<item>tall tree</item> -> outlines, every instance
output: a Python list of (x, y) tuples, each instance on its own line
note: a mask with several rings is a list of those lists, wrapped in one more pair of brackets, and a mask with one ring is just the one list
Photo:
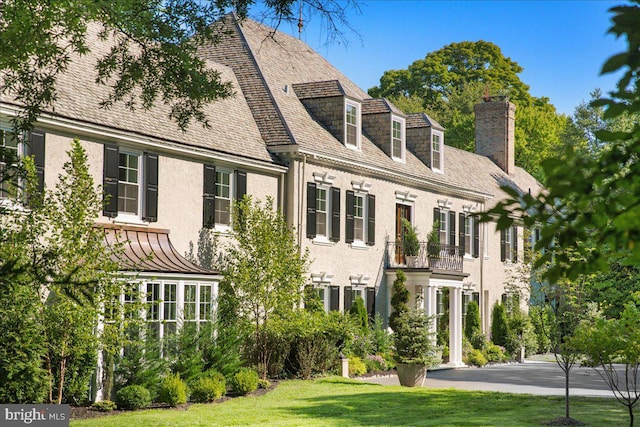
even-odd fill
[[(11, 46), (0, 51), (0, 94), (9, 94), (26, 107), (24, 113), (18, 120), (18, 127), (27, 130), (40, 114), (57, 96), (56, 80), (67, 68), (72, 54), (84, 55), (92, 48), (87, 43), (87, 26), (94, 21), (103, 25), (102, 37), (114, 36), (114, 47), (101, 58), (97, 66), (96, 79), (100, 84), (110, 84), (113, 90), (103, 104), (108, 106), (116, 102), (125, 102), (131, 107), (150, 108), (158, 99), (170, 106), (170, 117), (184, 130), (192, 120), (208, 124), (202, 108), (208, 103), (232, 95), (231, 84), (221, 79), (220, 74), (208, 68), (205, 62), (195, 54), (199, 45), (219, 42), (222, 28), (211, 25), (232, 9), (241, 20), (247, 14), (254, 0), (174, 0), (166, 2), (151, 0), (100, 1), (86, 0), (6, 0), (0, 3), (0, 38), (4, 46)], [(332, 38), (340, 34), (343, 27), (349, 27), (346, 11), (359, 8), (355, 0), (344, 2), (336, 0), (276, 0), (264, 2), (264, 12), (275, 25), (283, 21), (296, 19), (303, 12), (307, 15), (319, 15)]]

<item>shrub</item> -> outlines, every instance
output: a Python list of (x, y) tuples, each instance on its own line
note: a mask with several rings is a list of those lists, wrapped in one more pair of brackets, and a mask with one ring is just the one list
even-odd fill
[(118, 408), (117, 407), (116, 403), (110, 400), (102, 400), (104, 401), (99, 401), (92, 404), (91, 408), (97, 411), (104, 412), (109, 412), (114, 410)]
[(406, 287), (405, 283), (406, 281), (406, 274), (401, 270), (396, 271), (396, 279), (393, 284), (393, 294), (391, 298), (391, 305), (394, 310), (389, 317), (389, 325), (395, 332), (399, 327), (399, 316), (410, 308), (408, 305), (410, 297), (410, 293)]
[(466, 337), (471, 341), (473, 341), (473, 337), (481, 332), (480, 323), (480, 316), (479, 309), (478, 305), (476, 301), (470, 301), (467, 306), (467, 310), (465, 318), (465, 325), (464, 332)]
[(507, 359), (503, 349), (499, 346), (489, 342), (483, 352), (488, 362), (493, 363), (498, 363), (503, 362)]
[(537, 352), (544, 353), (551, 351), (552, 346), (550, 338), (551, 331), (549, 329), (550, 325), (553, 325), (555, 321), (555, 316), (551, 307), (547, 307), (531, 306), (529, 309), (529, 316), (536, 339), (537, 347)]
[(208, 376), (204, 376), (193, 381), (190, 388), (191, 390), (190, 397), (193, 402), (202, 403), (210, 402), (214, 400), (218, 399), (224, 395), (226, 391), (226, 385), (223, 377), (221, 378), (213, 378)]
[(259, 379), (258, 384), (258, 388), (261, 389), (268, 389), (271, 385), (270, 381), (265, 379)]
[(372, 354), (385, 354), (390, 352), (393, 347), (393, 335), (388, 332), (387, 328), (385, 328), (382, 319), (379, 314), (376, 314), (370, 330), (369, 337), (371, 350)]
[(349, 376), (359, 376), (367, 373), (367, 368), (365, 364), (361, 358), (356, 356), (348, 357), (349, 363)]
[(366, 366), (367, 372), (377, 372), (384, 371), (388, 370), (388, 366), (384, 358), (380, 355), (367, 355), (364, 361)]
[(394, 332), (395, 336), (396, 360), (398, 363), (409, 364), (423, 364), (429, 366), (433, 366), (439, 362), (436, 356), (436, 346), (433, 341), (433, 334), (428, 330), (432, 319), (426, 316), (423, 311), (416, 309), (410, 309), (398, 316), (398, 329)]
[(239, 395), (245, 395), (257, 389), (259, 379), (258, 374), (255, 370), (247, 368), (241, 368), (231, 379), (230, 384), (232, 392)]
[(159, 398), (160, 402), (167, 403), (168, 405), (173, 407), (187, 402), (187, 387), (184, 381), (180, 378), (179, 374), (172, 375), (165, 377), (160, 386)]
[(486, 365), (487, 364), (487, 360), (481, 351), (477, 349), (473, 349), (467, 356), (467, 362), (468, 364), (481, 367)]
[(365, 335), (368, 335), (369, 323), (368, 318), (368, 314), (365, 306), (364, 301), (359, 295), (355, 300), (349, 311), (350, 315), (358, 327), (362, 330)]
[(491, 334), (491, 340), (494, 344), (502, 346), (506, 345), (506, 340), (508, 332), (506, 310), (503, 304), (497, 303), (493, 307), (492, 313)]
[(152, 400), (149, 390), (140, 385), (130, 385), (119, 390), (116, 394), (116, 401), (119, 408), (133, 410), (144, 408), (150, 405)]
[(488, 343), (487, 340), (486, 336), (479, 331), (476, 331), (469, 339), (469, 341), (472, 347), (481, 351), (485, 349)]

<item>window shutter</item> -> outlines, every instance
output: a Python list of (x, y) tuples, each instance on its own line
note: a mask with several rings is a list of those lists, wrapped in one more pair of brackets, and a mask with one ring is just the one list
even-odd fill
[(347, 286), (345, 287), (344, 288), (344, 305), (343, 309), (344, 313), (347, 313), (351, 308), (353, 303), (352, 294), (352, 288), (351, 286)]
[(215, 191), (216, 177), (215, 166), (208, 164), (204, 164), (203, 195), (203, 228), (211, 228), (215, 226)]
[(375, 288), (370, 287), (366, 289), (366, 304), (368, 316), (370, 321), (373, 321), (375, 317)]
[(337, 243), (340, 239), (340, 188), (330, 187), (331, 199), (331, 236), (330, 240)]
[(454, 211), (450, 211), (449, 214), (449, 238), (450, 252), (452, 255), (456, 253), (455, 239), (456, 235), (456, 224), (455, 226), (456, 218), (456, 214)]
[(479, 249), (480, 231), (479, 222), (476, 217), (473, 220), (473, 249), (472, 256), (477, 258), (478, 256), (479, 258)]
[(466, 237), (465, 233), (466, 227), (466, 223), (467, 219), (466, 215), (462, 212), (463, 213), (459, 213), (458, 218), (459, 218), (458, 225), (459, 229), (458, 234), (458, 239), (459, 245), (461, 248), (460, 252), (463, 256), (466, 252), (465, 245)]
[(103, 215), (110, 218), (115, 218), (118, 214), (118, 187), (119, 165), (119, 150), (117, 146), (111, 145), (104, 145), (103, 172), (103, 180), (104, 202)]
[(307, 182), (307, 213), (306, 218), (307, 222), (306, 226), (307, 230), (307, 238), (315, 238), (316, 234), (316, 184), (312, 182)]
[(330, 286), (329, 289), (329, 310), (332, 311), (339, 311), (339, 291), (341, 289), (337, 286)]
[(45, 156), (45, 134), (43, 131), (34, 129), (30, 134), (29, 149), (29, 155), (33, 156), (35, 165), (38, 182), (38, 191), (43, 192), (44, 190), (44, 178)]
[[(440, 217), (440, 209), (437, 207), (435, 207), (434, 210), (434, 214), (433, 223), (439, 223)], [(439, 242), (442, 243), (444, 242)]]
[(500, 239), (501, 257), (501, 261), (506, 261), (506, 253), (507, 251), (505, 239), (507, 237), (505, 236), (506, 232), (505, 230), (501, 230), (500, 233)]
[(366, 244), (372, 246), (370, 245), (375, 245), (375, 195), (367, 195), (368, 220), (367, 229), (367, 240)]
[(236, 195), (235, 196), (236, 200), (242, 200), (247, 193), (247, 173), (243, 171), (237, 170), (235, 172), (236, 192), (235, 190)]
[(346, 242), (351, 244), (354, 240), (354, 217), (355, 203), (354, 192), (350, 190), (346, 190), (346, 217), (345, 226)]
[(144, 208), (143, 212), (144, 212), (143, 220), (156, 223), (158, 215), (158, 154), (145, 152), (144, 155), (144, 168), (145, 178), (144, 187), (145, 191)]
[(513, 250), (511, 259), (514, 263), (518, 261), (518, 242), (517, 237), (518, 239), (518, 232), (517, 234), (518, 227), (513, 225), (512, 230), (512, 246)]

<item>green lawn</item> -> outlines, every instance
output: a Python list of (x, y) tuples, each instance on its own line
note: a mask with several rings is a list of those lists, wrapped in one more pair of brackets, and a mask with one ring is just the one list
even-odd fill
[[(72, 427), (105, 426), (129, 427), (146, 426), (183, 426), (187, 427), (204, 426), (419, 426), (536, 426), (564, 414), (564, 400), (560, 397), (546, 397), (486, 392), (478, 392), (416, 388), (412, 389), (395, 386), (381, 386), (360, 381), (331, 378), (313, 381), (284, 381), (274, 390), (260, 397), (235, 398), (220, 404), (193, 405), (187, 410), (154, 410), (140, 411), (88, 420), (71, 422)], [(591, 427), (629, 424), (625, 408), (613, 399), (595, 398), (572, 398), (572, 416)]]

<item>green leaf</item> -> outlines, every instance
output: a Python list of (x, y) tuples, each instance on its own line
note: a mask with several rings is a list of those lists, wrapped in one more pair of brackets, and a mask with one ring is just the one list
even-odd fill
[(600, 75), (605, 74), (613, 72), (626, 65), (629, 58), (629, 53), (625, 52), (625, 53), (616, 54), (608, 59), (603, 66)]

